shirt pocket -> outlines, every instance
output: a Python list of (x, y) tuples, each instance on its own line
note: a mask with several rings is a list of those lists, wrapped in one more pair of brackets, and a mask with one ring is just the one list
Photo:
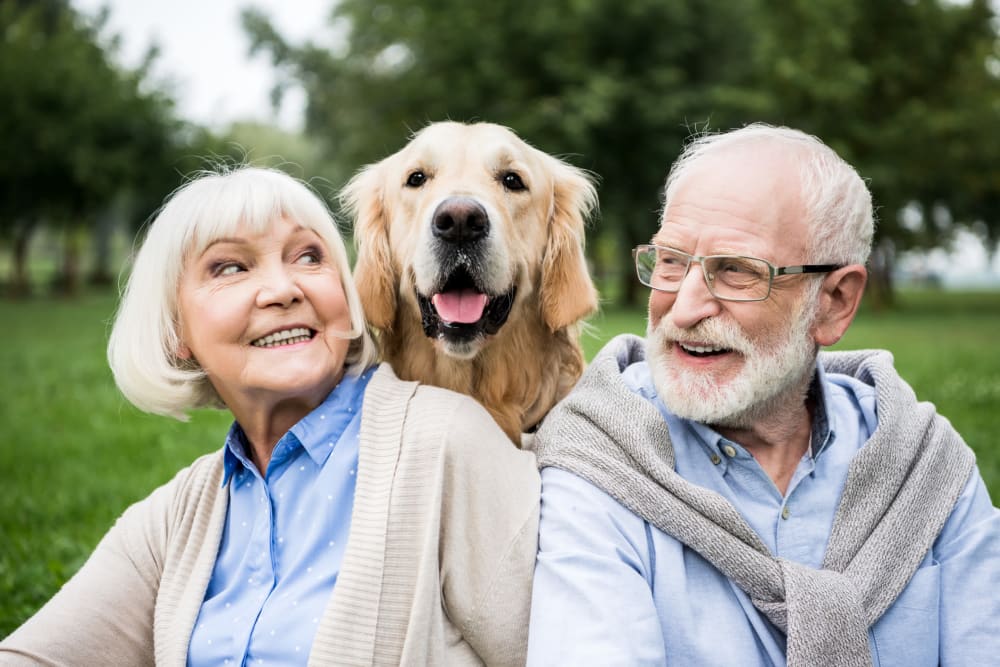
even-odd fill
[(918, 569), (895, 602), (871, 629), (871, 636), (875, 667), (906, 667), (937, 666), (939, 654), (940, 592), (941, 574), (939, 564), (933, 563)]

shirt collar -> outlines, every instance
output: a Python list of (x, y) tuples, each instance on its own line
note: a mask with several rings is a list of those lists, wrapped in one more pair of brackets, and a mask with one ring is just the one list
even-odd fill
[[(323, 465), (341, 436), (353, 419), (360, 414), (365, 390), (375, 370), (372, 366), (358, 375), (345, 374), (323, 402), (293, 426), (276, 444), (272, 460), (282, 460), (301, 445), (317, 466)], [(238, 423), (234, 422), (230, 428), (224, 448), (224, 471), (223, 486), (229, 483), (232, 475), (240, 466), (248, 469), (254, 466), (247, 455), (246, 437)]]
[(836, 437), (835, 430), (835, 412), (831, 409), (826, 374), (821, 361), (817, 358), (816, 371), (809, 389), (809, 396), (813, 403), (814, 408), (811, 433), (812, 455), (814, 459), (827, 449)]
[(253, 465), (247, 454), (247, 446), (245, 435), (238, 423), (234, 421), (229, 429), (224, 446), (224, 474), (222, 486), (226, 486), (235, 472), (240, 468), (251, 469)]

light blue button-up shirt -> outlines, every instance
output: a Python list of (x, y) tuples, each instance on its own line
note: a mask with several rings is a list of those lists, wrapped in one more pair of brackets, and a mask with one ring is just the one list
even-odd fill
[(188, 665), (305, 665), (321, 618), (337, 578), (349, 532), (359, 450), (360, 413), (365, 389), (374, 369), (369, 369), (358, 377), (346, 375), (323, 403), (288, 431), (276, 445), (263, 478), (248, 457), (245, 436), (237, 423), (231, 427), (224, 450), (225, 479), (229, 492), (228, 513), (216, 562), (189, 646)]
[[(753, 605), (747, 595), (702, 557), (621, 506), (607, 494), (573, 474), (554, 468), (543, 469), (539, 552), (534, 581), (528, 665), (785, 665), (785, 637)], [(801, 459), (784, 497), (753, 457), (742, 447), (706, 426), (672, 416), (659, 400), (645, 361), (629, 366), (622, 375), (628, 387), (653, 402), (666, 420), (674, 447), (677, 472), (689, 481), (718, 492), (734, 505), (774, 555), (819, 568), (851, 460), (877, 426), (874, 389), (851, 378), (819, 371), (814, 386), (819, 405), (812, 435), (812, 448)], [(1000, 664), (1000, 512), (993, 507), (978, 470), (971, 477), (937, 541), (898, 600), (868, 633), (876, 667)]]

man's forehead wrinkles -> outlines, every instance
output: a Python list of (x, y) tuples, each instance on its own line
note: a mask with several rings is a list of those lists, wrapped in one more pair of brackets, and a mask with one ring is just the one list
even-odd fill
[(696, 200), (675, 201), (668, 205), (665, 212), (667, 219), (673, 212), (683, 217), (688, 217), (701, 214), (721, 215), (733, 215), (733, 205), (744, 205), (729, 197), (712, 195), (707, 197), (700, 197)]

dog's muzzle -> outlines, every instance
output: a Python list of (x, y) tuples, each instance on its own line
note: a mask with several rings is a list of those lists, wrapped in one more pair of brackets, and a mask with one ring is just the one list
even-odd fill
[(496, 334), (508, 319), (516, 294), (516, 288), (513, 284), (505, 292), (499, 293), (485, 286), (490, 282), (482, 273), (485, 262), (484, 253), (488, 252), (485, 242), (490, 233), (490, 219), (485, 209), (477, 200), (467, 197), (450, 197), (437, 206), (431, 220), (431, 231), (435, 241), (437, 262), (441, 272), (440, 285), (427, 296), (417, 291), (417, 299), (421, 313), (423, 331), (428, 337), (444, 339), (448, 343), (468, 343), (478, 337)]
[[(512, 286), (508, 292), (493, 297), (477, 291), (473, 288), (440, 292), (429, 298), (417, 292), (417, 299), (421, 314), (422, 325), (425, 335), (432, 338), (442, 338), (450, 342), (469, 342), (477, 337), (496, 334), (507, 321), (516, 295), (516, 286)], [(454, 318), (455, 312), (468, 321)], [(479, 314), (475, 320), (471, 319), (474, 314)]]

